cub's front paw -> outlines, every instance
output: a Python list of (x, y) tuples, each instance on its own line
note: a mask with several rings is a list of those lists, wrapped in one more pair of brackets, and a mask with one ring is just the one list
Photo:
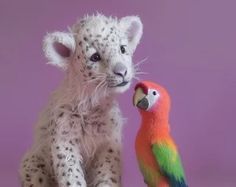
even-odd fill
[(95, 187), (122, 187), (120, 185), (116, 184), (102, 183), (98, 183), (100, 184), (95, 185)]
[(108, 184), (101, 183), (97, 186), (95, 187), (112, 187), (112, 186)]

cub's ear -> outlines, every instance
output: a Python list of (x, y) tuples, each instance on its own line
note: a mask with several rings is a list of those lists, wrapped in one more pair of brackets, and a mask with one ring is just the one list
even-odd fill
[(59, 67), (65, 69), (67, 66), (69, 61), (73, 55), (73, 54), (75, 51), (76, 43), (72, 33), (60, 32), (54, 32), (52, 33), (48, 33), (45, 37), (43, 41), (43, 50), (46, 57), (49, 61), (49, 64), (51, 64)]
[(141, 38), (143, 31), (143, 25), (139, 17), (135, 16), (128, 16), (120, 19), (120, 23), (119, 23), (122, 29), (123, 30), (124, 30), (127, 35), (129, 44), (129, 46), (133, 52), (135, 50)]

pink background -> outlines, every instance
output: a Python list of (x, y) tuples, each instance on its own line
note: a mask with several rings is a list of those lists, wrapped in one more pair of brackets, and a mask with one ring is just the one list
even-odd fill
[[(236, 152), (235, 139), (236, 125), (235, 121), (236, 103), (236, 10), (236, 0), (180, 0), (176, 1), (164, 0), (139, 0), (100, 1), (84, 0), (59, 1), (53, 0), (49, 1), (43, 0), (38, 1), (28, 0), (17, 1), (9, 0), (0, 0), (0, 7), (0, 126), (0, 187), (15, 187), (19, 186), (17, 175), (17, 171), (20, 159), (32, 142), (33, 128), (37, 118), (38, 114), (46, 103), (50, 92), (55, 89), (63, 77), (63, 73), (55, 68), (47, 65), (41, 49), (42, 39), (46, 32), (58, 30), (63, 31), (79, 17), (87, 13), (101, 12), (107, 15), (121, 16), (130, 15), (140, 15), (144, 25), (144, 34), (140, 45), (135, 54), (135, 63), (148, 56), (148, 62), (142, 66), (142, 70), (150, 74), (140, 77), (144, 79), (150, 79), (160, 83), (168, 89), (172, 97), (171, 123), (172, 133), (180, 149), (190, 187), (227, 187), (236, 186)], [(129, 119), (124, 129), (123, 176), (123, 187), (144, 187), (143, 181), (137, 167), (134, 151), (134, 143), (135, 135), (139, 126), (139, 115), (131, 103), (132, 88), (119, 98), (124, 115)]]

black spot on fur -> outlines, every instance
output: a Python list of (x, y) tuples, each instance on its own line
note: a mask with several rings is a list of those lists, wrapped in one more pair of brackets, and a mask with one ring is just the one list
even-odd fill
[(42, 183), (43, 181), (43, 179), (41, 178), (39, 178), (39, 183)]
[(117, 183), (117, 180), (113, 178), (110, 178), (110, 179), (113, 183)]
[(71, 145), (75, 145), (72, 141), (71, 139), (69, 142)]
[(60, 159), (64, 158), (66, 156), (62, 154), (57, 154), (57, 158)]
[(61, 117), (65, 114), (63, 112), (59, 114), (59, 117)]
[(78, 114), (73, 114), (72, 117), (80, 118), (80, 115)]
[(78, 181), (75, 183), (80, 186), (81, 186), (81, 183)]
[(26, 174), (26, 178), (30, 178), (30, 175), (28, 174)]
[(116, 172), (112, 170), (112, 172), (111, 170), (112, 174), (116, 174)]
[(70, 186), (71, 184), (68, 180), (66, 184), (68, 186)]
[(66, 135), (70, 132), (64, 130), (63, 132), (62, 130), (62, 135)]
[(45, 164), (39, 164), (38, 163), (37, 168), (44, 168), (45, 166)]
[(86, 46), (86, 52), (90, 49), (88, 48), (90, 47)]
[(120, 162), (120, 159), (117, 157), (115, 157), (114, 160), (118, 162)]

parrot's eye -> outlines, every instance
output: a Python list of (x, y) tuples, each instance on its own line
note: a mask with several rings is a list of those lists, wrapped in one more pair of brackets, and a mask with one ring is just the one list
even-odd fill
[(153, 91), (153, 95), (157, 95), (156, 91)]

